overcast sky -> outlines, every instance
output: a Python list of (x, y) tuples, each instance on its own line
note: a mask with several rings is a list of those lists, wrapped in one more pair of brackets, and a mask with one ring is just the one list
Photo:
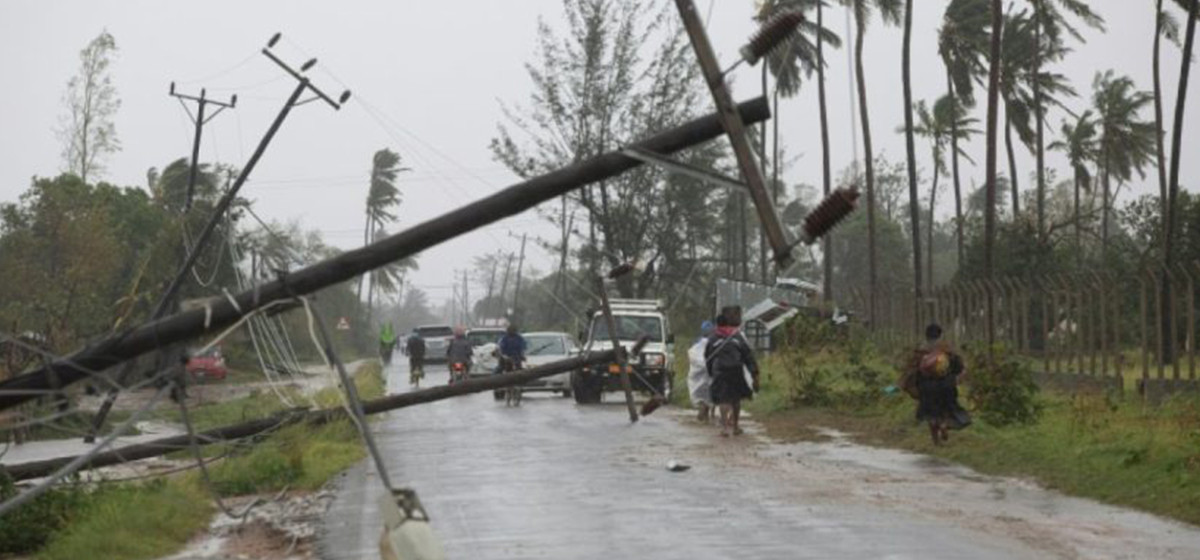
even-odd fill
[[(402, 177), (401, 228), (423, 221), (515, 182), (513, 176), (492, 160), (487, 146), (502, 118), (499, 101), (523, 103), (531, 84), (522, 66), (534, 56), (537, 17), (559, 24), (562, 0), (245, 1), (213, 0), (203, 3), (161, 0), (5, 0), (0, 3), (0, 65), (8, 76), (0, 93), (0, 201), (15, 201), (34, 176), (52, 176), (62, 169), (61, 145), (55, 134), (65, 84), (77, 69), (79, 49), (106, 27), (121, 49), (112, 72), (123, 103), (115, 124), (124, 149), (109, 160), (104, 179), (120, 185), (144, 186), (147, 169), (190, 154), (193, 128), (177, 102), (166, 94), (171, 80), (185, 93), (207, 87), (211, 96), (239, 95), (238, 109), (220, 115), (206, 127), (201, 160), (242, 164), (295, 84), (258, 51), (276, 30), (284, 35), (276, 50), (295, 65), (317, 56), (314, 82), (334, 94), (347, 87), (356, 95), (340, 113), (320, 104), (304, 105), (292, 113), (241, 193), (266, 217), (321, 231), (329, 243), (348, 249), (360, 244), (363, 206), (372, 154), (384, 146), (399, 152), (413, 172)], [(1087, 41), (1059, 68), (1084, 96), (1068, 104), (1084, 109), (1095, 72), (1111, 68), (1131, 76), (1142, 89), (1152, 88), (1150, 64), (1154, 19), (1151, 1), (1095, 0), (1089, 3), (1108, 20), (1109, 34), (1086, 32)], [(893, 131), (904, 120), (900, 75), (901, 32), (874, 24), (866, 41), (866, 67), (876, 151), (903, 162), (903, 137)], [(467, 267), (472, 256), (496, 250), (515, 251), (520, 243), (510, 233), (549, 231), (532, 212), (435, 248), (423, 255), (414, 281), (438, 301), (447, 297), (453, 270)], [(790, 183), (820, 184), (820, 150), (815, 87), (806, 87), (800, 95), (784, 104), (780, 128), (790, 154), (802, 156), (786, 175)], [(945, 1), (916, 0), (913, 55), (914, 98), (932, 100), (944, 94), (944, 70), (936, 54), (936, 34)], [(828, 74), (833, 168), (844, 168), (854, 158), (846, 52), (832, 52)], [(709, 28), (717, 54), (728, 64), (754, 27), (749, 17), (755, 3), (749, 0), (715, 0)], [(1200, 83), (1194, 83), (1184, 135), (1184, 155), (1200, 151)], [(1165, 45), (1163, 75), (1168, 124), (1172, 118), (1179, 65), (1179, 49)], [(756, 71), (743, 69), (735, 74), (735, 96), (744, 99), (755, 95)], [(1185, 187), (1195, 187), (1200, 159), (1184, 157), (1182, 176)], [(1122, 196), (1157, 192), (1156, 176), (1151, 173)], [(827, 14), (827, 25), (845, 35), (845, 11), (838, 7)], [(1018, 146), (1021, 175), (1033, 172), (1033, 158)], [(530, 261), (544, 271), (550, 259), (531, 244)], [(1047, 161), (1067, 178), (1066, 162), (1055, 153)], [(982, 164), (983, 138), (967, 148)], [(920, 166), (929, 168), (928, 147), (918, 144)], [(982, 171), (966, 168), (963, 180), (981, 182)], [(1065, 113), (1056, 110), (1047, 131), (1057, 131)], [(696, 0), (704, 12), (711, 0)], [(953, 207), (938, 205), (944, 217)]]

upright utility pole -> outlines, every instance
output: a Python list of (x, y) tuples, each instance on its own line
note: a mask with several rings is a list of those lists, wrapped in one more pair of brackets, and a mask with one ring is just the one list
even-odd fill
[(521, 239), (521, 243), (520, 256), (518, 265), (516, 281), (514, 290), (512, 307), (513, 311), (512, 315), (515, 323), (521, 316), (519, 305), (519, 299), (525, 253), (527, 234), (522, 234)]
[[(194, 124), (195, 128), (192, 155), (183, 213), (189, 212), (193, 201), (195, 187), (199, 164), (199, 153), (201, 142), (203, 126), (226, 108), (235, 108), (238, 96), (232, 95), (228, 103), (214, 100), (207, 98), (205, 89), (201, 89), (200, 97), (177, 93), (175, 87), (175, 82), (170, 82), (169, 95), (178, 99), (181, 105)], [(197, 103), (197, 110), (194, 116), (189, 109), (184, 101), (192, 101)], [(216, 112), (206, 118), (206, 107), (210, 104), (217, 106)]]
[[(315, 58), (305, 62), (297, 72), (268, 50), (277, 43), (281, 35), (276, 33), (261, 52), (297, 80), (297, 85), (245, 165), (234, 183), (218, 201), (208, 221), (190, 249), (185, 261), (161, 296), (152, 315), (151, 322), (163, 318), (171, 308), (176, 296), (214, 232), (217, 225), (222, 221), (225, 214), (293, 107), (319, 99), (323, 100), (337, 110), (350, 98), (350, 91), (344, 91), (336, 102), (309, 81), (308, 77), (302, 74), (312, 68), (317, 62)], [(106, 396), (93, 422), (92, 432), (85, 437), (85, 441), (94, 440), (94, 435), (103, 423), (116, 399), (117, 389), (112, 389)], [(300, 97), (310, 90), (315, 96), (301, 102)]]
[(503, 305), (507, 298), (507, 291), (511, 268), (514, 255), (509, 253), (507, 260), (500, 293), (498, 298), (500, 302), (499, 316), (508, 315)]
[[(492, 265), (487, 291), (487, 295), (484, 300), (484, 304), (482, 307), (484, 313), (487, 313), (493, 294), (499, 260), (499, 254), (492, 261)], [(485, 316), (484, 319), (489, 319), (490, 317)]]
[(470, 303), (469, 288), (469, 270), (463, 270), (462, 285), (464, 317), (464, 326), (469, 327), (472, 323), (472, 311)]

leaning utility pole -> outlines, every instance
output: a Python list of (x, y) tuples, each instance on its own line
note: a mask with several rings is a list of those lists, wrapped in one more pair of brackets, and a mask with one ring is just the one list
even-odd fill
[[(92, 372), (107, 369), (167, 345), (184, 341), (231, 326), (249, 314), (291, 305), (294, 298), (312, 293), (429, 249), (444, 242), (528, 210), (589, 184), (613, 177), (642, 165), (640, 161), (617, 151), (611, 151), (527, 180), (368, 245), (284, 274), (271, 281), (223, 299), (215, 299), (203, 309), (195, 309), (148, 322), (96, 341), (91, 345), (23, 374), (0, 381), (0, 411), (25, 403), (50, 389), (50, 370), (56, 372), (64, 387), (90, 377)], [(631, 145), (632, 148), (663, 154), (671, 154), (719, 137), (723, 132), (718, 116), (710, 114), (658, 133)], [(769, 117), (769, 106), (762, 98), (740, 104), (739, 109), (747, 122), (759, 122)], [(822, 224), (837, 220), (823, 219)]]
[[(194, 124), (195, 128), (191, 162), (185, 200), (183, 210), (185, 214), (189, 211), (192, 205), (199, 164), (199, 151), (201, 143), (203, 126), (226, 108), (232, 108), (236, 106), (237, 98), (236, 94), (231, 96), (230, 101), (226, 103), (207, 98), (205, 89), (201, 89), (200, 97), (177, 93), (175, 87), (175, 82), (170, 82), (169, 95), (178, 99), (181, 105)], [(197, 112), (193, 116), (184, 100), (197, 102)], [(209, 104), (217, 106), (216, 112), (206, 118), (206, 107)]]
[[(771, 245), (777, 266), (786, 267), (792, 261), (792, 246), (787, 237), (766, 189), (764, 177), (755, 159), (747, 134), (745, 123), (739, 114), (725, 81), (725, 73), (721, 70), (700, 16), (692, 0), (676, 0), (675, 2), (716, 106), (719, 119), (733, 148), (742, 176), (749, 190), (766, 237)], [(753, 43), (742, 49), (743, 60), (753, 65), (780, 40), (784, 39), (799, 24), (800, 20), (779, 21), (792, 27), (785, 30), (777, 25), (775, 34), (768, 33), (766, 28)], [(744, 228), (741, 234), (741, 248), (739, 252), (743, 262), (742, 268), (743, 276), (748, 276), (748, 257), (746, 234)], [(744, 220), (744, 216), (739, 216), (739, 220)]]
[(525, 252), (527, 234), (522, 234), (521, 239), (521, 248), (513, 297), (512, 312), (512, 319), (515, 324), (520, 317), (519, 300)]
[[(487, 295), (484, 300), (484, 304), (482, 307), (483, 312), (487, 314), (488, 307), (492, 299), (497, 269), (499, 261), (499, 254), (497, 257), (492, 260), (492, 265), (489, 282), (488, 281)], [(489, 319), (491, 318), (486, 316), (482, 319)]]
[[(181, 268), (177, 272), (160, 298), (152, 315), (152, 321), (165, 317), (175, 298), (218, 225), (293, 107), (319, 99), (324, 101), (337, 110), (349, 99), (350, 91), (344, 91), (336, 102), (315, 86), (302, 73), (312, 68), (317, 62), (315, 58), (305, 62), (297, 72), (273, 54), (270, 50), (282, 36), (277, 32), (261, 52), (297, 80), (297, 85), (249, 159), (233, 184), (218, 201), (208, 221), (190, 249)], [(106, 396), (93, 422), (93, 433), (102, 425), (116, 399), (117, 390), (113, 389)], [(301, 101), (300, 97), (309, 90), (315, 97)]]
[(464, 325), (468, 327), (472, 324), (472, 310), (470, 305), (469, 288), (469, 270), (463, 270), (462, 286), (463, 298), (464, 320)]

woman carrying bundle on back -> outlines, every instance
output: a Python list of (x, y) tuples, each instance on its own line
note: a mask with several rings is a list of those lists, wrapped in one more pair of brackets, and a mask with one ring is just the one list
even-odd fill
[(961, 356), (953, 352), (949, 344), (942, 340), (942, 328), (936, 324), (931, 324), (925, 329), (926, 341), (913, 352), (900, 385), (918, 401), (916, 420), (928, 423), (933, 444), (938, 445), (948, 440), (948, 430), (965, 428), (971, 421), (967, 412), (958, 402), (958, 385), (965, 370)]

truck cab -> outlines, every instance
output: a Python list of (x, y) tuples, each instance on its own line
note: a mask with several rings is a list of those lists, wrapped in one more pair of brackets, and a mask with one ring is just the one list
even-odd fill
[[(662, 300), (614, 299), (610, 301), (618, 342), (628, 350), (643, 336), (649, 338), (640, 356), (629, 356), (630, 382), (635, 391), (651, 394), (657, 392), (667, 396), (671, 390), (673, 375), (673, 337)], [(571, 374), (571, 389), (577, 403), (584, 404), (599, 403), (604, 392), (621, 391), (620, 366), (614, 363), (582, 368)], [(602, 311), (593, 311), (587, 332), (583, 335), (585, 351), (605, 351), (613, 348), (612, 335)]]

